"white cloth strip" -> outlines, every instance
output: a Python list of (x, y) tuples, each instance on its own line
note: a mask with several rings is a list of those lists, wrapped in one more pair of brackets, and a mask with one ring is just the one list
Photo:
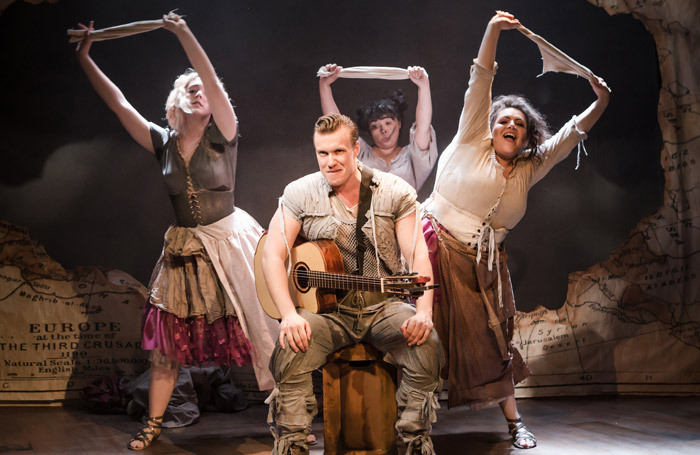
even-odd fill
[[(101, 41), (120, 38), (150, 31), (163, 27), (163, 19), (139, 21), (97, 30), (93, 30), (90, 34), (93, 41)], [(86, 30), (78, 29), (69, 29), (66, 33), (70, 36), (69, 43), (74, 43), (83, 41), (86, 36)], [(178, 20), (180, 16), (171, 11), (168, 15), (169, 20)]]
[[(563, 72), (583, 77), (590, 81), (594, 81), (599, 78), (589, 69), (576, 61), (544, 39), (523, 26), (519, 26), (518, 30), (538, 45), (543, 61), (543, 69), (541, 75), (549, 71), (558, 72)], [(576, 170), (579, 170), (581, 155), (581, 147), (587, 157), (588, 154), (582, 141), (578, 144), (577, 155)]]
[(559, 72), (563, 72), (583, 77), (589, 80), (595, 80), (597, 77), (591, 70), (579, 63), (557, 48), (540, 36), (523, 26), (519, 26), (518, 30), (538, 45), (543, 61), (543, 67), (542, 74), (550, 71)]
[(575, 170), (578, 170), (580, 166), (581, 154), (582, 149), (584, 153), (587, 157), (589, 155), (588, 154), (584, 144), (584, 141), (580, 141), (577, 147), (577, 154), (576, 165)]
[[(404, 68), (388, 67), (357, 66), (355, 67), (342, 68), (339, 72), (339, 77), (344, 78), (367, 79), (377, 79), (398, 80), (409, 79), (409, 75), (408, 70)], [(326, 77), (333, 74), (325, 70), (325, 66), (322, 66), (317, 73), (317, 77)]]

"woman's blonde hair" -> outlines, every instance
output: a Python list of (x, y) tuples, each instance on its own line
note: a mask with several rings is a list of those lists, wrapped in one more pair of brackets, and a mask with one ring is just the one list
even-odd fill
[[(166, 118), (170, 127), (177, 131), (180, 131), (185, 120), (185, 115), (192, 112), (187, 96), (187, 89), (191, 82), (200, 76), (194, 69), (190, 68), (181, 75), (176, 78), (172, 89), (167, 98), (165, 107), (166, 113)], [(202, 146), (207, 154), (211, 157), (217, 159), (221, 156), (221, 153), (216, 153), (206, 134), (202, 139)], [(217, 82), (228, 99), (228, 95), (221, 81), (217, 78)]]
[[(184, 115), (192, 112), (187, 96), (187, 88), (192, 81), (199, 77), (198, 73), (194, 69), (189, 68), (174, 81), (173, 87), (168, 96), (165, 104), (166, 118), (170, 127), (178, 131), (181, 129), (184, 121)], [(217, 82), (228, 98), (228, 96), (221, 81), (217, 79)]]

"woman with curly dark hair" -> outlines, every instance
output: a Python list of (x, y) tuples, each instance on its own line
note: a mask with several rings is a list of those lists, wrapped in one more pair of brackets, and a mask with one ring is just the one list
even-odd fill
[(442, 376), (450, 379), (448, 406), (468, 404), (474, 410), (498, 404), (503, 411), (515, 448), (531, 448), (536, 446), (536, 439), (523, 423), (517, 409), (513, 386), (531, 374), (512, 342), (515, 307), (503, 243), (506, 234), (524, 217), (528, 191), (576, 146), (601, 116), (609, 101), (609, 89), (602, 79), (592, 79), (590, 83), (597, 98), (585, 111), (569, 120), (557, 133), (550, 137), (544, 118), (525, 98), (512, 95), (491, 99), (491, 86), (496, 69), (495, 56), (500, 31), (517, 27), (521, 24), (511, 14), (499, 11), (489, 22), (473, 66), (457, 135), (440, 157), (434, 190), (425, 204), (424, 230), (441, 288), (441, 300), (434, 309), (435, 326), (447, 353), (447, 362)]
[[(404, 179), (417, 190), (423, 186), (437, 161), (438, 152), (434, 130), (431, 125), (432, 115), (432, 107), (429, 78), (427, 73), (421, 66), (408, 67), (408, 77), (418, 88), (418, 99), (416, 110), (415, 122), (410, 129), (409, 144), (405, 146), (398, 146), (404, 111), (408, 104), (402, 91), (398, 90), (386, 97), (366, 104), (357, 109), (359, 128), (369, 132), (375, 144), (370, 144), (361, 138), (359, 160), (370, 167), (395, 174)], [(332, 94), (331, 85), (339, 76), (342, 67), (335, 64), (329, 64), (322, 67), (323, 72), (330, 75), (319, 77), (319, 90), (323, 114), (340, 113)]]

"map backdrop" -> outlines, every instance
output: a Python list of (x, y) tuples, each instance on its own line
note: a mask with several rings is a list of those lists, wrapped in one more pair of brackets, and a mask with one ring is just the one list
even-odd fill
[(0, 220), (0, 320), (4, 321), (0, 335), (0, 402), (7, 404), (32, 402), (46, 403), (79, 397), (82, 389), (94, 380), (113, 373), (119, 376), (133, 377), (148, 368), (147, 355), (140, 348), (140, 316), (146, 297), (146, 288), (126, 273), (118, 271), (103, 272), (97, 268), (87, 267), (67, 271), (49, 257), (41, 245), (31, 240), (26, 229)]
[(560, 309), (551, 310), (541, 307), (532, 312), (517, 314), (515, 343), (534, 374), (516, 388), (516, 396), (583, 395), (602, 393), (652, 394), (697, 394), (700, 390), (700, 229), (700, 35), (700, 3), (695, 0), (655, 1), (590, 0), (611, 14), (628, 13), (640, 20), (654, 37), (657, 48), (662, 85), (659, 98), (658, 119), (663, 137), (660, 159), (665, 175), (664, 203), (657, 212), (643, 219), (633, 228), (625, 242), (614, 250), (608, 260), (570, 275), (566, 302)]

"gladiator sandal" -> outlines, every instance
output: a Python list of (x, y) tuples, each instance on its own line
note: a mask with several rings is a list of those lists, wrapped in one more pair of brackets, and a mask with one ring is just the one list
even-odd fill
[[(158, 417), (149, 417), (146, 423), (146, 426), (140, 430), (131, 439), (127, 445), (128, 449), (136, 451), (147, 449), (160, 435), (163, 421), (163, 415)], [(135, 447), (131, 444), (136, 441), (142, 442), (142, 447)]]
[[(512, 438), (514, 447), (521, 449), (527, 449), (536, 447), (537, 441), (535, 437), (528, 429), (522, 421), (521, 416), (516, 419), (507, 419), (508, 430)], [(527, 441), (531, 441), (531, 445), (526, 442)]]

